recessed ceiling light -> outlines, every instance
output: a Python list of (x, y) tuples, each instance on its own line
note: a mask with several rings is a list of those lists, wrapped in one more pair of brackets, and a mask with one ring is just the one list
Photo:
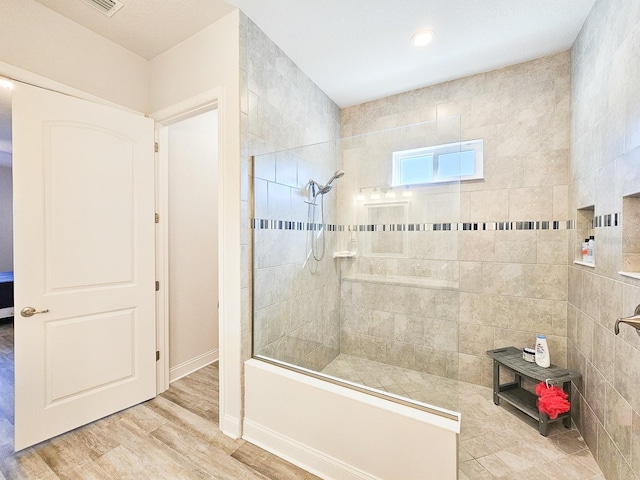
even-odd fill
[(433, 39), (435, 35), (433, 31), (429, 30), (424, 30), (419, 32), (412, 36), (411, 41), (412, 44), (417, 47), (427, 46)]

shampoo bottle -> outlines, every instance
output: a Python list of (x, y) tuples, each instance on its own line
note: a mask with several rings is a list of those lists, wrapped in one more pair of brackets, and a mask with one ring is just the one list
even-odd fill
[(535, 354), (535, 361), (538, 366), (546, 368), (550, 366), (550, 357), (546, 337), (545, 335), (537, 335), (536, 339)]

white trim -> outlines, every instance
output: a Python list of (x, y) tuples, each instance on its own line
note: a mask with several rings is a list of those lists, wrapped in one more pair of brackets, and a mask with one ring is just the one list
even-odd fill
[(99, 104), (130, 112), (135, 114), (144, 115), (143, 113), (104, 99), (67, 85), (50, 79), (37, 74), (0, 61), (0, 75), (10, 80), (21, 82), (44, 89), (50, 90)]
[[(218, 108), (220, 99), (220, 89), (213, 89), (154, 113), (148, 116), (156, 121), (156, 141), (159, 145), (159, 151), (156, 157), (156, 212), (161, 218), (156, 230), (156, 273), (160, 286), (156, 299), (156, 326), (157, 348), (160, 353), (160, 359), (157, 363), (157, 394), (167, 390), (172, 379), (169, 361), (170, 357), (169, 344), (169, 276), (168, 227), (169, 214), (168, 203), (168, 173), (169, 169), (168, 144), (168, 126), (199, 114)], [(220, 126), (222, 122), (218, 122), (219, 145), (223, 144)], [(219, 222), (218, 229), (223, 229), (224, 225)], [(222, 279), (219, 273), (219, 282), (221, 285)], [(224, 323), (219, 316), (219, 324)]]
[(256, 359), (245, 361), (246, 394), (243, 438), (252, 442), (324, 478), (340, 480), (352, 480), (356, 478), (400, 478), (411, 480), (424, 479), (425, 472), (430, 471), (433, 478), (452, 480), (457, 472), (457, 454), (461, 415), (455, 412), (447, 412), (447, 416), (396, 402)]
[[(219, 126), (219, 167), (218, 219), (220, 227), (218, 240), (219, 256), (219, 349), (220, 353), (219, 382), (220, 387), (219, 404), (219, 427), (222, 432), (233, 438), (240, 438), (242, 434), (243, 398), (241, 315), (241, 236), (240, 151), (236, 150), (233, 143), (234, 135), (240, 132), (240, 124), (230, 123), (234, 131), (225, 131), (233, 112), (226, 109), (225, 93), (222, 86), (218, 92)], [(237, 109), (234, 104), (229, 109)]]
[(218, 360), (219, 358), (219, 349), (215, 349), (173, 367), (169, 371), (169, 382), (171, 383), (192, 373)]
[[(240, 439), (243, 430), (240, 421), (239, 417), (231, 415), (225, 415), (219, 417), (219, 427), (222, 432), (231, 437), (235, 439)], [(231, 434), (235, 432), (241, 432), (236, 435)], [(222, 401), (222, 395), (219, 400)]]
[(157, 393), (161, 393), (169, 388), (170, 381), (169, 330), (169, 290), (168, 227), (168, 127), (156, 122), (156, 142), (162, 146), (156, 156), (156, 211), (160, 217), (160, 221), (156, 228), (156, 273), (157, 279), (160, 283), (160, 288), (156, 296), (156, 328), (157, 348), (160, 353), (160, 359), (157, 363)]
[(6, 307), (8, 308), (4, 308), (0, 309), (0, 319), (6, 318), (14, 316), (14, 308), (12, 307)]
[(327, 480), (383, 480), (378, 477), (367, 473), (357, 468), (347, 464), (331, 456), (305, 445), (264, 426), (245, 418), (244, 423), (244, 439), (286, 460), (315, 475)]
[[(219, 356), (220, 360), (219, 375), (219, 428), (225, 434), (233, 438), (240, 438), (242, 434), (242, 410), (241, 341), (240, 320), (241, 312), (240, 247), (240, 170), (239, 153), (235, 154), (234, 137), (239, 131), (239, 125), (229, 125), (229, 119), (234, 113), (225, 107), (225, 88), (220, 86), (149, 115), (160, 124), (158, 138), (162, 141), (162, 128), (189, 117), (217, 107), (218, 111), (218, 151), (219, 167), (218, 220), (219, 317)], [(161, 305), (165, 310), (158, 315), (159, 327), (165, 334), (165, 342), (161, 346), (167, 353), (160, 356), (168, 362), (168, 323), (166, 317), (166, 300)], [(168, 363), (159, 362), (158, 367), (164, 369), (157, 375), (165, 378), (168, 386)], [(162, 219), (167, 217), (166, 198), (157, 205)], [(157, 246), (165, 250), (157, 252), (158, 258), (165, 262), (166, 248), (164, 243)], [(166, 182), (167, 167), (160, 167), (159, 172), (165, 176), (160, 182)], [(164, 285), (167, 285), (167, 262), (163, 268)], [(163, 162), (163, 149), (161, 144), (159, 161)], [(166, 197), (166, 183), (162, 194)]]
[(214, 109), (219, 104), (220, 100), (221, 88), (214, 88), (195, 96), (149, 115), (150, 118), (163, 125), (170, 125)]

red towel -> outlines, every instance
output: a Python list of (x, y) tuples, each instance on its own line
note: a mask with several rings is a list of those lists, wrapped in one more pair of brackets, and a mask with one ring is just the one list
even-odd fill
[(539, 397), (537, 402), (539, 411), (548, 415), (552, 419), (556, 419), (561, 414), (570, 411), (570, 402), (567, 400), (568, 396), (561, 388), (555, 386), (547, 387), (546, 382), (540, 382), (536, 387), (536, 393)]

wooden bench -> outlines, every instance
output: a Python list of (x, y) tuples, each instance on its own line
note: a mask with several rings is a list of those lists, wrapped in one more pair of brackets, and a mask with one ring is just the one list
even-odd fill
[[(530, 380), (539, 382), (548, 380), (555, 385), (562, 385), (563, 390), (567, 393), (569, 402), (571, 403), (571, 381), (581, 378), (580, 373), (569, 370), (553, 365), (547, 368), (540, 367), (535, 363), (525, 361), (522, 357), (522, 350), (512, 347), (506, 347), (487, 351), (487, 355), (493, 359), (493, 402), (498, 406), (501, 398), (531, 417), (538, 421), (539, 434), (547, 436), (549, 423), (562, 419), (565, 428), (571, 428), (571, 410), (560, 415), (555, 419), (551, 419), (545, 414), (539, 411), (537, 405), (537, 395), (522, 387), (522, 381), (523, 377)], [(500, 384), (500, 367), (506, 368), (514, 373), (516, 381)]]

